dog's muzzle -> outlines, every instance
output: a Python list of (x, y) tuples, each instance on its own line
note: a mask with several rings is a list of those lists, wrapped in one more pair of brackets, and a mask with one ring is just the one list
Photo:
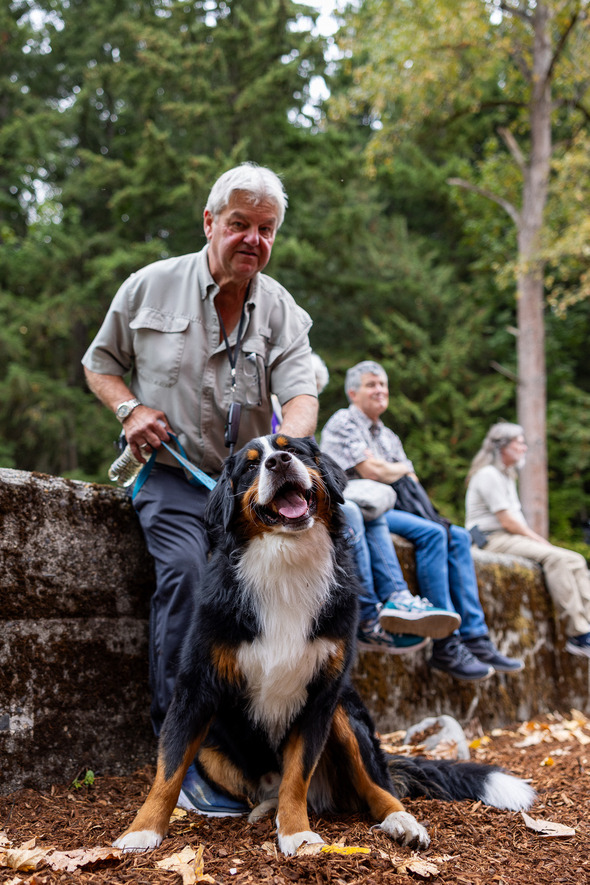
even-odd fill
[(267, 525), (282, 525), (295, 528), (303, 527), (316, 511), (316, 501), (311, 478), (305, 465), (292, 453), (285, 451), (278, 451), (267, 456), (261, 466), (258, 495), (258, 511), (260, 516)]

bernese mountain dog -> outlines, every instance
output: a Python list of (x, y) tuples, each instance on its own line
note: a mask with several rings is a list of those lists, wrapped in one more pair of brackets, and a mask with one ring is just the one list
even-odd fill
[(220, 791), (258, 807), (275, 807), (279, 849), (289, 856), (304, 842), (323, 842), (311, 829), (307, 812), (368, 812), (392, 838), (405, 845), (424, 849), (431, 841), (425, 828), (404, 807), (398, 797), (472, 798), (510, 810), (528, 809), (536, 794), (528, 784), (496, 768), (477, 764), (396, 757), (386, 761), (369, 714), (349, 678), (355, 651), (358, 588), (346, 541), (340, 507), (346, 477), (338, 465), (321, 452), (313, 439), (294, 439), (280, 434), (256, 439), (227, 459), (206, 511), (215, 548), (204, 577), (194, 618), (183, 648), (175, 692), (161, 733), (156, 777), (144, 805), (115, 846), (128, 851), (150, 850), (162, 843), (188, 767), (194, 759), (203, 777)]

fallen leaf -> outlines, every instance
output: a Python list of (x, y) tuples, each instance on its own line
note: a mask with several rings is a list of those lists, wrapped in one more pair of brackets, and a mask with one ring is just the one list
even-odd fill
[(197, 873), (195, 865), (197, 856), (195, 851), (190, 846), (186, 846), (182, 850), (161, 860), (156, 862), (156, 866), (164, 870), (178, 873), (182, 879), (183, 885), (194, 885), (197, 881)]
[(81, 867), (107, 860), (121, 858), (122, 854), (121, 850), (110, 847), (96, 847), (88, 849), (76, 849), (68, 851), (52, 851), (46, 855), (46, 863), (54, 870), (63, 870), (68, 872), (72, 872)]
[(272, 842), (264, 842), (261, 846), (262, 850), (267, 854), (273, 857), (278, 859), (278, 853), (276, 843)]
[(536, 832), (541, 836), (547, 838), (570, 837), (576, 834), (576, 829), (550, 821), (545, 821), (541, 819), (533, 819), (524, 812), (520, 812), (527, 828)]
[(548, 756), (544, 758), (540, 764), (542, 765), (540, 766), (553, 766), (555, 763), (551, 756)]
[(183, 818), (187, 817), (187, 811), (179, 807), (175, 807), (169, 819), (170, 823)]
[(0, 831), (0, 847), (9, 846), (12, 844), (11, 842), (4, 831)]
[(413, 857), (396, 868), (396, 873), (401, 874), (408, 873), (412, 873), (423, 878), (429, 878), (440, 875), (440, 869), (434, 863), (422, 859), (418, 857)]
[(370, 854), (370, 849), (366, 847), (352, 846), (344, 846), (336, 844), (329, 845), (321, 845), (321, 853), (331, 853), (344, 855), (363, 854)]
[(34, 849), (19, 848), (17, 849), (10, 849), (0, 852), (0, 859), (2, 865), (11, 869), (24, 871), (37, 869), (38, 864), (45, 860), (46, 850), (34, 848)]

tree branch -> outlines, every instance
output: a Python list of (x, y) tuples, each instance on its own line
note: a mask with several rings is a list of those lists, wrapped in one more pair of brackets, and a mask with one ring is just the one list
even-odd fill
[(525, 158), (520, 148), (516, 139), (510, 131), (510, 130), (504, 127), (498, 127), (498, 132), (504, 141), (517, 164), (522, 171), (524, 171), (526, 164)]
[(532, 15), (518, 8), (515, 8), (506, 4), (505, 2), (500, 2), (499, 5), (500, 10), (516, 17), (520, 18), (528, 24), (532, 19)]
[(503, 366), (495, 361), (491, 361), (489, 365), (492, 369), (508, 378), (517, 384), (519, 383), (518, 375)]
[(580, 16), (580, 8), (578, 4), (578, 7), (564, 31), (561, 35), (550, 63), (546, 77), (546, 82), (550, 80), (552, 76), (554, 68), (562, 52), (571, 33), (575, 27)]
[(458, 186), (491, 200), (502, 207), (512, 219), (518, 228), (521, 222), (521, 216), (517, 209), (508, 201), (492, 192), (472, 184), (461, 178), (451, 178), (446, 180), (448, 184)]

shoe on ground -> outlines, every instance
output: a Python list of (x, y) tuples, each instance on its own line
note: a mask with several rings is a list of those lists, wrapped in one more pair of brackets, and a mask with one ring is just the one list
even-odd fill
[(454, 634), (447, 638), (433, 641), (433, 652), (429, 662), (430, 667), (447, 673), (458, 680), (471, 681), (479, 681), (491, 677), (495, 671), (492, 666), (478, 660), (460, 640), (458, 635)]
[(357, 649), (367, 651), (379, 651), (390, 654), (405, 654), (422, 648), (429, 642), (428, 638), (407, 634), (394, 634), (384, 631), (378, 618), (360, 623), (357, 632)]
[(474, 638), (461, 640), (470, 652), (481, 662), (490, 665), (498, 672), (516, 673), (524, 669), (524, 662), (520, 659), (512, 658), (502, 655), (495, 646), (488, 635), (486, 635)]
[(428, 600), (412, 595), (408, 590), (391, 596), (381, 609), (379, 615), (381, 626), (390, 633), (410, 633), (437, 639), (449, 636), (460, 626), (461, 618), (457, 613), (434, 607)]
[(219, 792), (209, 785), (201, 776), (192, 762), (184, 778), (177, 804), (182, 809), (210, 817), (236, 817), (249, 814), (250, 808), (246, 803)]
[(590, 633), (586, 633), (568, 638), (565, 645), (565, 650), (570, 653), (575, 655), (589, 657), (590, 659)]

